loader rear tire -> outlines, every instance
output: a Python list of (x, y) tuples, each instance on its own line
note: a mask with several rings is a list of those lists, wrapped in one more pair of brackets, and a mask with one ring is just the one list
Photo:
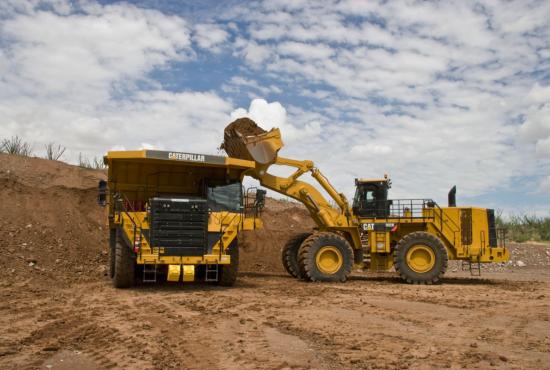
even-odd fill
[(133, 286), (135, 282), (135, 270), (136, 266), (135, 255), (125, 243), (121, 240), (117, 240), (115, 248), (115, 267), (113, 277), (113, 283), (116, 288), (127, 288)]
[(298, 264), (298, 252), (301, 245), (312, 233), (301, 233), (297, 234), (290, 239), (286, 243), (281, 250), (281, 257), (283, 266), (288, 273), (292, 276), (296, 278), (301, 278), (300, 270)]
[(347, 240), (343, 237), (335, 233), (329, 232), (319, 232), (311, 235), (301, 244), (298, 254), (298, 263), (301, 276), (308, 281), (339, 282), (345, 282), (352, 269), (353, 263), (353, 251)]
[(239, 254), (238, 243), (235, 239), (228, 248), (227, 252), (230, 256), (230, 265), (219, 265), (220, 271), (219, 269), (218, 285), (223, 286), (233, 286), (235, 283), (237, 278), (239, 262)]
[(446, 249), (441, 240), (436, 236), (426, 232), (413, 232), (403, 237), (398, 243), (394, 252), (394, 265), (397, 272), (404, 281), (411, 284), (434, 284), (440, 281), (446, 270), (448, 261), (448, 257)]

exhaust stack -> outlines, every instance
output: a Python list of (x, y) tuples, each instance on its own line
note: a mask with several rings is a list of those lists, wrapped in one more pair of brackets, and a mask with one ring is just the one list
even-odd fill
[(450, 189), (450, 190), (448, 194), (448, 207), (456, 207), (456, 185)]

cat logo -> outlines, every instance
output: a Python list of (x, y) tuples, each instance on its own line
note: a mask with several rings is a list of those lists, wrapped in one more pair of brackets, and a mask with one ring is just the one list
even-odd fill
[(171, 152), (168, 154), (168, 158), (172, 160), (192, 161), (195, 162), (205, 162), (205, 156), (200, 154), (185, 153), (179, 152)]

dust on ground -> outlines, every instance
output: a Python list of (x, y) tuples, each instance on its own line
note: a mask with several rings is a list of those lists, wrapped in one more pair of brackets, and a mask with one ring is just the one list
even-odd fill
[(143, 285), (127, 290), (114, 290), (106, 274), (107, 242), (104, 210), (95, 204), (97, 180), (105, 177), (104, 173), (44, 160), (0, 155), (0, 268), (2, 272), (0, 285), (0, 369), (98, 369), (121, 368), (144, 369), (187, 368), (335, 369), (348, 368), (478, 368), (541, 369), (550, 363), (550, 262), (550, 245), (511, 244), (513, 262), (482, 270), (482, 277), (471, 277), (459, 268), (451, 269), (440, 286), (405, 286), (391, 273), (375, 274), (355, 272), (348, 283), (308, 283), (292, 279), (284, 273), (279, 261), (279, 249), (290, 234), (308, 230), (312, 225), (306, 211), (297, 203), (269, 200), (264, 214), (265, 230), (245, 234), (241, 249), (242, 271), (235, 287), (225, 288), (203, 284), (179, 285)]

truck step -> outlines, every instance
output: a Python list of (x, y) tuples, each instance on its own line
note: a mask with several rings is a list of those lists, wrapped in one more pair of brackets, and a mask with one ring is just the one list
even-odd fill
[(465, 261), (463, 259), (462, 264), (462, 271), (470, 271), (471, 276), (481, 276), (481, 265), (479, 262)]
[(208, 282), (217, 282), (219, 277), (219, 265), (217, 264), (206, 264), (205, 275), (205, 281)]
[(156, 283), (157, 281), (157, 265), (155, 264), (144, 264), (143, 267), (143, 272), (142, 281), (146, 283)]

